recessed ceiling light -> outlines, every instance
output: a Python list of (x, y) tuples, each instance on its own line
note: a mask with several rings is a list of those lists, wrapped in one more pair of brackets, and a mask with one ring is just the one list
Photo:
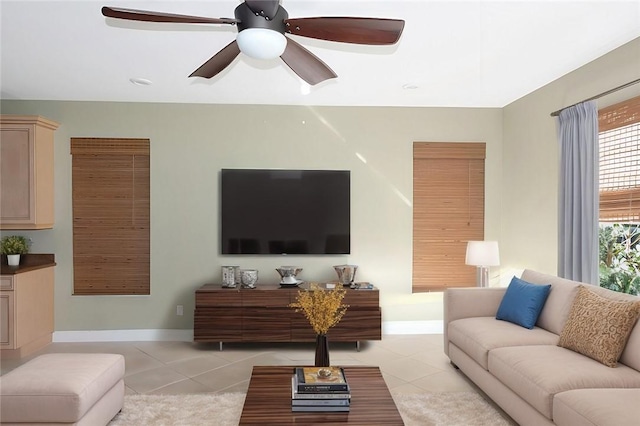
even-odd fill
[(152, 81), (144, 78), (130, 78), (130, 82), (133, 84), (143, 86), (147, 86), (152, 85)]
[(403, 89), (408, 90), (413, 90), (418, 89), (418, 86), (414, 84), (408, 83), (402, 86)]

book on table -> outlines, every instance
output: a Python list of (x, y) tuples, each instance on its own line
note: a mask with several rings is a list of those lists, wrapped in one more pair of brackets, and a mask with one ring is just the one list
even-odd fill
[(349, 412), (351, 393), (342, 369), (337, 367), (296, 367), (292, 376), (292, 411), (297, 412)]
[(301, 392), (303, 393), (297, 391), (297, 380), (294, 374), (292, 377), (292, 401), (300, 400), (304, 401), (325, 400), (337, 400), (339, 401), (344, 400), (349, 401), (351, 397), (350, 392), (325, 392), (321, 393), (307, 392)]
[(292, 412), (350, 412), (349, 406), (343, 406), (345, 407), (337, 406), (326, 406), (322, 407), (312, 406), (292, 406)]
[(294, 372), (295, 384), (295, 390), (299, 393), (349, 393), (350, 390), (343, 369), (338, 367), (296, 367)]
[(292, 411), (321, 412), (348, 412), (350, 409), (350, 400), (348, 397), (342, 398), (323, 398), (297, 399), (293, 396), (292, 401)]
[(304, 406), (327, 407), (350, 407), (350, 401), (347, 397), (343, 399), (292, 399), (292, 406)]

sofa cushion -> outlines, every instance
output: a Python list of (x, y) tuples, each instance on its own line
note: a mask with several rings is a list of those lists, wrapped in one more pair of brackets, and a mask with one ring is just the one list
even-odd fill
[(485, 369), (488, 369), (488, 354), (490, 350), (501, 347), (523, 345), (556, 345), (558, 341), (558, 336), (545, 330), (536, 327), (530, 330), (508, 322), (496, 320), (492, 317), (475, 317), (456, 320), (448, 323), (448, 340), (461, 349)]
[(610, 368), (592, 359), (562, 347), (550, 345), (537, 345), (535, 346), (519, 346), (499, 348), (490, 351), (488, 359), (489, 372), (519, 396), (528, 402), (542, 414), (551, 420), (554, 395), (568, 390), (588, 388), (640, 388), (640, 372), (621, 364), (616, 368)]
[(631, 367), (639, 371), (640, 371), (640, 319), (636, 324), (631, 333), (621, 356), (619, 362)]
[(640, 421), (640, 389), (582, 389), (563, 392), (555, 395), (553, 403), (553, 421), (559, 426), (637, 426)]
[[(631, 332), (624, 350), (620, 358), (620, 362), (637, 370), (640, 371), (640, 319)], [(596, 286), (586, 286), (592, 291), (599, 295), (611, 300), (628, 301), (640, 301), (640, 297), (628, 294), (613, 291)]]
[(520, 278), (533, 284), (551, 284), (552, 286), (544, 306), (540, 314), (536, 325), (555, 334), (560, 334), (568, 317), (570, 309), (577, 292), (580, 283), (575, 281), (560, 278), (556, 276), (544, 274), (530, 270), (524, 270)]
[(496, 319), (508, 321), (529, 329), (533, 328), (544, 305), (549, 293), (551, 285), (531, 284), (514, 276), (511, 281), (507, 289), (496, 314)]
[(622, 353), (630, 333), (635, 324), (640, 313), (640, 301), (619, 301), (607, 299), (589, 290), (585, 286), (580, 286), (577, 296), (574, 301), (569, 317), (560, 336), (559, 345), (565, 348), (570, 349), (594, 359), (610, 367), (615, 367)]

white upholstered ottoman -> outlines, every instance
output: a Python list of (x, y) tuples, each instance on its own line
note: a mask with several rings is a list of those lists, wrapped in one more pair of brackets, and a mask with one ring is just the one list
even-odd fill
[(94, 354), (58, 353), (39, 356), (8, 373), (0, 378), (0, 421), (3, 425), (31, 423), (38, 424), (106, 425), (122, 409), (124, 400), (124, 375), (125, 367), (124, 356), (117, 354)]

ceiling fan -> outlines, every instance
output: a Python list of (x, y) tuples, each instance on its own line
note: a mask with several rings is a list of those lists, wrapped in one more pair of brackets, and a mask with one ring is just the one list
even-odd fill
[(235, 18), (211, 18), (103, 6), (102, 13), (105, 17), (137, 21), (171, 23), (224, 24), (237, 25), (238, 31), (237, 38), (222, 49), (193, 72), (189, 77), (196, 76), (210, 78), (224, 70), (241, 52), (257, 59), (272, 59), (279, 56), (296, 74), (311, 86), (338, 76), (324, 62), (301, 45), (283, 34), (291, 34), (306, 37), (337, 42), (372, 45), (389, 45), (397, 43), (404, 27), (404, 20), (357, 17), (317, 17), (289, 19), (287, 11), (279, 4), (279, 0), (245, 0), (235, 8)]

